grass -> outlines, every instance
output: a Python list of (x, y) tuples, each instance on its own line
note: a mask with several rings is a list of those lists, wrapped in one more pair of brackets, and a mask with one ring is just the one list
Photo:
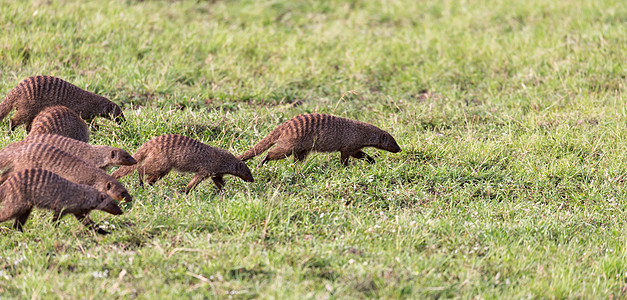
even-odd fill
[[(118, 146), (132, 152), (155, 135), (178, 132), (240, 155), (279, 124), (300, 113), (321, 112), (366, 121), (392, 133), (404, 150), (397, 155), (368, 148), (378, 163), (371, 165), (356, 161), (346, 168), (339, 163), (339, 154), (313, 154), (301, 165), (284, 159), (255, 169), (259, 157), (250, 162), (256, 182), (250, 184), (229, 176), (224, 192), (218, 193), (209, 181), (188, 196), (179, 193), (192, 176), (172, 173), (153, 187), (139, 188), (135, 175), (122, 179), (135, 199), (118, 218), (95, 211), (92, 218), (115, 230), (109, 236), (96, 236), (68, 217), (57, 229), (50, 224), (50, 212), (36, 211), (21, 234), (10, 229), (9, 221), (0, 225), (0, 294), (13, 298), (171, 298), (175, 296), (194, 298), (622, 298), (627, 296), (626, 180), (627, 124), (625, 98), (627, 43), (627, 8), (622, 1), (507, 1), (503, 0), (437, 1), (125, 1), (0, 1), (0, 92), (5, 94), (25, 77), (37, 74), (57, 75), (83, 88), (106, 96), (123, 106), (129, 122), (120, 126), (99, 118), (91, 127), (92, 142)], [(22, 139), (25, 132), (0, 135), (0, 146)]]

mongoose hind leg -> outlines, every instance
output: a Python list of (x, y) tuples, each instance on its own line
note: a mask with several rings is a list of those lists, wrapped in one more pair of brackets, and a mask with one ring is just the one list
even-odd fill
[(304, 160), (307, 156), (309, 151), (307, 150), (301, 150), (303, 151), (294, 152), (294, 162), (300, 162)]
[(204, 173), (197, 173), (187, 186), (185, 190), (186, 195), (187, 194), (192, 190), (201, 182), (209, 176), (208, 174)]
[[(26, 119), (29, 117), (24, 112), (25, 110), (16, 109), (14, 114), (9, 124), (9, 132), (11, 132), (18, 126), (22, 124), (26, 123)], [(30, 130), (30, 127), (29, 126), (27, 132), (31, 131)]]
[(147, 175), (150, 175), (146, 178), (146, 182), (150, 185), (152, 186), (153, 185), (159, 180), (166, 176), (170, 171), (169, 168), (168, 170), (157, 172), (159, 173), (147, 173)]
[(270, 150), (265, 158), (259, 163), (258, 167), (262, 166), (264, 164), (269, 161), (274, 160), (279, 160), (288, 157), (292, 154), (293, 151), (291, 147), (285, 146), (279, 144), (274, 148)]
[(364, 160), (371, 164), (375, 163), (375, 162), (374, 158), (373, 158), (364, 152), (362, 151), (358, 151), (354, 152), (354, 153), (350, 155), (355, 158)]
[(13, 200), (12, 202), (11, 199), (6, 199), (2, 204), (2, 209), (0, 212), (0, 223), (15, 218), (15, 216), (23, 214), (23, 213), (28, 209), (20, 205), (16, 206)]
[(21, 212), (16, 216), (13, 228), (23, 232), (23, 227), (24, 225), (28, 219), (32, 210), (33, 209), (28, 209), (26, 210)]

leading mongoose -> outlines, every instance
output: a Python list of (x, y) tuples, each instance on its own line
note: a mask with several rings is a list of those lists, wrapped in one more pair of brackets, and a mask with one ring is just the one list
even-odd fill
[(25, 169), (34, 168), (42, 168), (54, 172), (68, 180), (76, 183), (89, 185), (104, 193), (108, 194), (115, 199), (122, 201), (133, 201), (126, 188), (117, 180), (110, 176), (104, 171), (76, 157), (54, 147), (46, 144), (38, 143), (23, 143), (0, 150), (0, 168), (8, 168), (0, 177), (0, 183), (4, 181), (13, 172)]
[(88, 126), (82, 118), (74, 111), (64, 106), (52, 106), (44, 109), (33, 119), (29, 136), (43, 134), (54, 134), (69, 137), (84, 142), (89, 142), (89, 130)]
[(9, 130), (11, 131), (21, 124), (26, 124), (26, 132), (30, 131), (32, 121), (39, 112), (45, 108), (50, 106), (61, 105), (72, 109), (80, 115), (84, 120), (90, 120), (95, 117), (100, 116), (114, 119), (119, 123), (125, 120), (124, 116), (120, 107), (105, 97), (86, 91), (68, 82), (56, 77), (39, 75), (27, 78), (22, 81), (15, 87), (9, 91), (5, 99), (0, 105), (0, 120), (4, 119), (12, 109), (17, 110), (10, 122)]
[(374, 159), (360, 150), (365, 147), (373, 147), (395, 153), (402, 151), (393, 137), (387, 132), (371, 124), (324, 114), (313, 113), (296, 116), (279, 126), (252, 148), (238, 157), (243, 161), (247, 160), (260, 154), (276, 144), (276, 147), (270, 150), (265, 158), (260, 162), (259, 167), (268, 161), (282, 159), (294, 154), (294, 161), (303, 161), (310, 151), (325, 152), (331, 152), (340, 151), (342, 164), (347, 165), (349, 157), (365, 160), (370, 163), (375, 163)]
[(111, 197), (89, 186), (71, 182), (54, 173), (47, 170), (35, 168), (22, 170), (12, 173), (0, 187), (0, 202), (2, 206), (0, 213), (0, 223), (15, 218), (13, 227), (21, 231), (34, 207), (52, 210), (54, 214), (53, 221), (57, 221), (67, 214), (72, 214), (87, 227), (94, 229), (99, 233), (106, 234), (106, 231), (96, 228), (88, 216), (91, 210), (101, 210), (114, 215), (119, 215), (123, 213), (121, 209)]
[(87, 162), (92, 164), (101, 169), (105, 170), (109, 167), (123, 165), (132, 165), (138, 162), (128, 153), (121, 149), (104, 145), (93, 145), (70, 138), (63, 136), (52, 134), (45, 134), (33, 135), (29, 134), (23, 141), (17, 142), (7, 146), (7, 148), (19, 143), (42, 143), (50, 145), (77, 157)]
[(245, 181), (250, 182), (254, 181), (251, 171), (243, 162), (227, 151), (209, 146), (191, 138), (179, 135), (163, 135), (154, 138), (141, 146), (133, 156), (138, 163), (132, 166), (123, 166), (110, 175), (118, 179), (129, 174), (134, 170), (138, 169), (139, 183), (143, 186), (143, 177), (148, 174), (147, 181), (151, 185), (166, 175), (173, 169), (182, 172), (197, 173), (187, 186), (185, 192), (188, 193), (205, 178), (211, 177), (215, 185), (220, 189), (224, 186), (223, 175), (230, 174), (239, 177)]

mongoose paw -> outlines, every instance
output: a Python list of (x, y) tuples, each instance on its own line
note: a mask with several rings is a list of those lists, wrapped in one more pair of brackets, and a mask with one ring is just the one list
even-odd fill
[(111, 233), (111, 232), (108, 231), (98, 227), (95, 227), (94, 230), (97, 234), (103, 235), (107, 235)]

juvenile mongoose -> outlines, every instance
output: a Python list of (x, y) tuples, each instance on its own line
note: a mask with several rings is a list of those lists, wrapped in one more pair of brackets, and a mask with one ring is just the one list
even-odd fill
[(19, 143), (42, 143), (50, 145), (77, 157), (87, 162), (92, 164), (101, 169), (106, 170), (109, 166), (132, 165), (138, 162), (127, 152), (121, 149), (104, 145), (93, 145), (70, 138), (53, 134), (45, 134), (33, 135), (29, 134), (23, 141), (17, 142), (7, 146), (7, 148)]
[(147, 181), (151, 185), (166, 175), (173, 169), (182, 172), (197, 173), (186, 187), (187, 194), (204, 179), (211, 177), (215, 185), (220, 189), (224, 186), (223, 175), (230, 174), (239, 177), (245, 181), (250, 182), (254, 180), (249, 168), (243, 162), (227, 151), (206, 145), (196, 140), (180, 135), (163, 135), (154, 138), (141, 146), (133, 156), (138, 163), (132, 166), (123, 166), (110, 175), (118, 179), (129, 174), (134, 170), (138, 169), (139, 183), (143, 185), (143, 176), (148, 174)]
[(262, 153), (276, 144), (276, 147), (270, 150), (265, 158), (260, 162), (259, 167), (268, 161), (282, 159), (294, 154), (294, 161), (303, 161), (310, 151), (325, 152), (331, 152), (340, 151), (342, 164), (348, 165), (349, 156), (365, 160), (370, 163), (375, 163), (374, 159), (360, 150), (365, 147), (373, 147), (395, 153), (402, 151), (393, 137), (387, 132), (373, 125), (358, 121), (322, 114), (312, 113), (297, 116), (279, 126), (251, 149), (239, 156), (240, 160), (245, 161)]
[(2, 206), (0, 213), (0, 223), (15, 218), (13, 227), (21, 231), (34, 207), (52, 210), (54, 212), (53, 221), (57, 221), (67, 214), (72, 214), (87, 227), (94, 229), (103, 234), (109, 233), (101, 229), (94, 228), (94, 224), (88, 216), (91, 210), (98, 209), (114, 215), (119, 215), (123, 213), (121, 209), (111, 197), (89, 186), (71, 182), (54, 173), (47, 170), (35, 168), (22, 170), (12, 173), (0, 187), (0, 202)]
[(42, 168), (53, 172), (73, 182), (88, 185), (120, 201), (133, 201), (126, 188), (118, 181), (109, 175), (104, 171), (76, 157), (54, 147), (46, 144), (38, 143), (23, 143), (0, 150), (0, 168), (8, 168), (0, 177), (0, 183), (4, 181), (13, 172), (25, 169), (34, 168)]
[(88, 126), (82, 118), (74, 111), (64, 106), (52, 106), (44, 109), (33, 119), (29, 136), (43, 134), (54, 134), (63, 136), (85, 142), (89, 142), (89, 130)]
[(120, 107), (106, 98), (84, 90), (59, 78), (48, 76), (32, 76), (21, 81), (16, 87), (9, 91), (5, 99), (0, 105), (0, 120), (4, 119), (12, 109), (16, 110), (10, 123), (10, 131), (22, 124), (26, 124), (26, 132), (30, 131), (32, 121), (39, 112), (45, 108), (51, 106), (60, 105), (68, 107), (78, 113), (80, 117), (86, 120), (99, 116), (115, 119), (119, 123), (125, 120), (124, 116)]

